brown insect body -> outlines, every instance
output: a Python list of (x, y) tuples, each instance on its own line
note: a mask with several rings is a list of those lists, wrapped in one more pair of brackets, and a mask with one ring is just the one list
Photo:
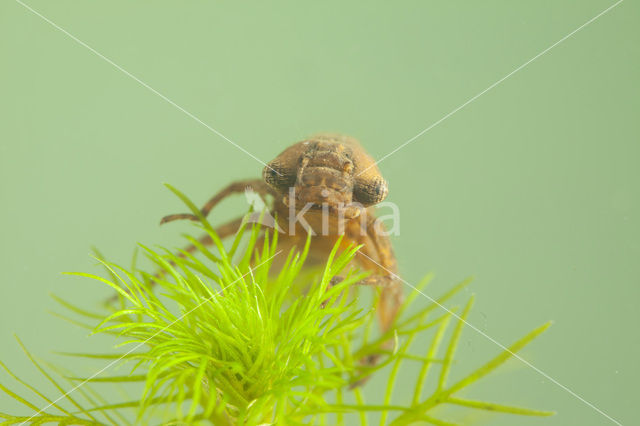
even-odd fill
[[(310, 250), (310, 262), (323, 263), (340, 236), (344, 235), (341, 245), (345, 247), (352, 243), (364, 245), (354, 261), (357, 265), (374, 273), (362, 283), (383, 286), (378, 313), (383, 331), (390, 328), (401, 300), (400, 284), (396, 278), (397, 266), (390, 242), (384, 231), (383, 223), (377, 222), (372, 206), (384, 200), (388, 193), (388, 187), (373, 160), (355, 139), (341, 135), (319, 135), (295, 144), (285, 150), (263, 169), (263, 179), (277, 195), (273, 210), (278, 216), (280, 228), (286, 230), (286, 234), (280, 237), (281, 246), (286, 249), (294, 246), (301, 247), (310, 228), (313, 232)], [(295, 218), (308, 206), (300, 222)]]

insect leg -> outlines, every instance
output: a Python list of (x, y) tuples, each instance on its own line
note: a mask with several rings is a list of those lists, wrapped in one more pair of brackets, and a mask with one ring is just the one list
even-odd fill
[[(235, 234), (241, 226), (244, 217), (239, 217), (221, 225), (216, 228), (215, 231), (219, 238), (223, 239)], [(186, 253), (194, 253), (197, 249), (196, 245), (190, 244), (183, 249), (183, 252), (177, 253), (176, 256), (182, 258), (186, 258)], [(207, 234), (199, 238), (199, 243), (206, 246), (211, 245), (213, 242), (209, 234)], [(166, 270), (158, 271), (154, 276), (154, 280), (149, 281), (152, 288), (156, 283), (156, 279), (160, 279), (166, 275)], [(118, 295), (116, 294), (108, 299), (109, 304), (118, 300)], [(172, 267), (177, 266), (175, 262), (171, 260), (167, 261)]]
[[(386, 235), (384, 225), (380, 222), (376, 222), (376, 218), (372, 216), (367, 222), (366, 234), (360, 238), (365, 243), (357, 255), (359, 261), (366, 269), (373, 270), (373, 274), (359, 282), (358, 285), (380, 286), (382, 289), (376, 310), (382, 333), (388, 332), (393, 326), (403, 300), (402, 286), (397, 274), (397, 262), (388, 235)], [(360, 360), (362, 366), (374, 367), (382, 357), (382, 353), (372, 353)], [(367, 382), (370, 376), (366, 375), (357, 381), (351, 384), (350, 388), (360, 387)], [(389, 339), (381, 345), (381, 350), (392, 350), (393, 339)]]
[[(329, 282), (325, 291), (326, 292), (327, 292), (333, 287), (343, 281), (344, 278), (341, 276), (334, 276)], [(324, 309), (330, 300), (328, 298), (321, 303), (321, 308)]]
[[(248, 180), (245, 180), (233, 182), (213, 196), (201, 209), (202, 215), (206, 217), (215, 206), (225, 198), (233, 194), (244, 192), (247, 188), (251, 188), (263, 198), (268, 194), (273, 194), (273, 190), (261, 179), (252, 179)], [(189, 213), (183, 213), (181, 214), (174, 214), (163, 217), (160, 223), (161, 224), (177, 220), (188, 219), (188, 220), (199, 221), (198, 217)]]
[[(215, 232), (221, 240), (230, 236), (235, 234), (241, 226), (244, 217), (239, 217), (221, 225), (216, 228)], [(181, 253), (176, 254), (176, 256), (181, 258), (185, 258), (186, 256), (183, 252), (190, 253), (194, 253), (197, 249), (196, 245), (191, 244), (186, 246)], [(213, 242), (210, 235), (207, 234), (199, 238), (199, 242), (203, 245), (207, 246), (212, 244)], [(171, 265), (174, 266), (174, 264), (170, 262)]]
[(382, 331), (386, 332), (392, 327), (404, 298), (402, 292), (402, 284), (397, 274), (397, 263), (390, 240), (385, 231), (384, 224), (373, 218), (369, 222), (366, 231), (371, 244), (364, 246), (359, 254), (364, 263), (374, 264), (372, 269), (380, 272), (364, 279), (358, 284), (367, 285), (381, 286), (382, 288), (377, 312), (381, 326)]

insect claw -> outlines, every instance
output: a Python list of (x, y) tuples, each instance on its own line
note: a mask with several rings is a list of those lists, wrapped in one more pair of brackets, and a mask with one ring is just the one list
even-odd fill
[[(325, 291), (328, 292), (331, 288), (340, 283), (343, 279), (343, 277), (339, 276), (334, 276), (329, 282)], [(329, 299), (325, 299), (320, 305), (321, 309), (325, 308), (329, 301)]]
[(172, 214), (174, 215), (169, 215), (162, 218), (160, 222), (160, 225), (177, 220), (186, 219), (190, 220), (195, 221), (199, 220), (197, 216), (190, 214)]

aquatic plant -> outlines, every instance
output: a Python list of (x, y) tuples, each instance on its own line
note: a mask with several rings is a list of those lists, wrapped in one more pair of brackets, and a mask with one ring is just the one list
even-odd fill
[[(393, 331), (375, 334), (375, 297), (370, 307), (363, 307), (354, 284), (367, 274), (346, 267), (358, 251), (357, 245), (339, 253), (335, 247), (323, 269), (311, 273), (303, 267), (310, 244), (286, 254), (278, 249), (277, 233), (267, 235), (258, 247), (260, 228), (244, 224), (229, 247), (224, 246), (209, 223), (183, 194), (170, 187), (200, 219), (199, 227), (213, 239), (214, 250), (204, 246), (188, 234), (185, 239), (198, 246), (198, 257), (183, 251), (179, 256), (168, 250), (140, 246), (153, 265), (148, 272), (133, 264), (129, 269), (107, 261), (98, 254), (95, 258), (105, 267), (106, 277), (84, 273), (72, 273), (111, 287), (120, 299), (105, 312), (90, 312), (58, 297), (54, 298), (71, 313), (67, 318), (77, 325), (91, 329), (93, 334), (107, 334), (116, 338), (117, 353), (64, 353), (70, 357), (81, 357), (103, 363), (92, 376), (78, 377), (67, 369), (37, 360), (19, 340), (28, 358), (62, 396), (53, 398), (20, 378), (4, 364), (0, 364), (11, 379), (24, 388), (19, 391), (0, 383), (1, 391), (29, 409), (23, 415), (0, 413), (1, 425), (57, 423), (61, 425), (180, 424), (248, 425), (347, 424), (368, 424), (370, 413), (377, 413), (379, 424), (404, 425), (420, 422), (437, 425), (452, 425), (441, 406), (454, 406), (520, 415), (549, 416), (549, 412), (463, 398), (460, 392), (488, 375), (548, 328), (548, 322), (534, 330), (460, 380), (451, 382), (449, 378), (466, 320), (474, 302), (472, 296), (458, 314), (440, 309), (471, 282), (463, 281), (431, 303), (414, 303), (433, 277), (427, 276), (407, 297)], [(420, 365), (410, 400), (398, 402), (393, 398), (399, 371), (411, 362)], [(385, 377), (386, 387), (376, 402), (366, 402), (361, 384), (372, 375)], [(103, 386), (137, 385), (138, 396), (118, 402), (105, 400)], [(382, 361), (373, 367), (362, 362), (367, 356), (383, 353)], [(270, 273), (274, 259), (281, 256), (285, 259), (277, 274)], [(338, 285), (330, 285), (331, 279), (339, 274), (345, 277)], [(391, 339), (396, 343), (391, 351), (383, 343)], [(123, 374), (110, 373), (116, 365)], [(21, 396), (27, 390), (32, 396)]]

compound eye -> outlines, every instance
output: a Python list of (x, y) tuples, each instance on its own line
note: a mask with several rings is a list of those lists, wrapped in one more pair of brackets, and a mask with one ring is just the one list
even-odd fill
[(371, 180), (357, 179), (354, 188), (354, 200), (365, 206), (370, 206), (378, 203), (384, 200), (388, 193), (388, 186), (386, 181), (383, 178), (379, 177)]
[(281, 167), (277, 163), (273, 162), (267, 165), (263, 170), (263, 178), (266, 183), (273, 188), (280, 191), (287, 190), (289, 187), (294, 185), (296, 176), (291, 170)]

